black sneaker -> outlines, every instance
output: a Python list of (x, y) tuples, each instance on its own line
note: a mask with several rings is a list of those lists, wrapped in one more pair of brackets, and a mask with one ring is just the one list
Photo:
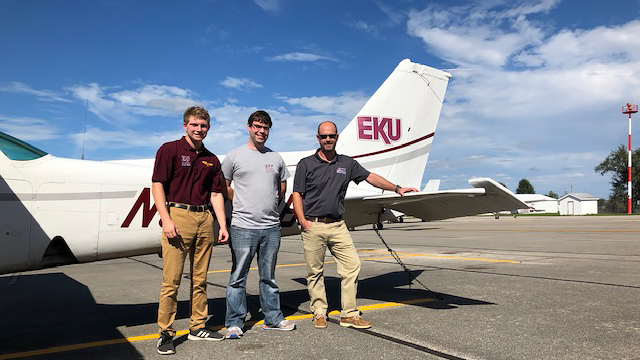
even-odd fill
[(163, 331), (160, 335), (159, 339), (157, 343), (157, 352), (162, 355), (166, 355), (175, 354), (175, 348), (173, 342), (173, 336), (167, 331)]
[(217, 332), (212, 331), (203, 327), (198, 329), (190, 330), (188, 337), (189, 340), (200, 340), (219, 341), (224, 340), (225, 336)]

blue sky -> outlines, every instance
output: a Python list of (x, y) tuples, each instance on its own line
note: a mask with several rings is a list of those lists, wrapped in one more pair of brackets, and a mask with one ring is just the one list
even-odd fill
[(181, 112), (192, 103), (207, 106), (215, 121), (205, 144), (220, 155), (246, 141), (246, 117), (257, 108), (271, 112), (275, 123), (268, 145), (278, 151), (306, 150), (315, 147), (314, 129), (319, 121), (331, 119), (343, 127), (403, 58), (441, 69), (454, 69), (446, 97), (424, 180), (442, 179), (441, 188), (464, 188), (469, 177), (489, 176), (515, 190), (519, 179), (528, 178), (539, 193), (587, 192), (600, 197), (608, 197), (610, 181), (592, 170), (613, 149), (627, 140), (628, 123), (620, 108), (628, 101), (640, 103), (640, 0), (570, 1), (549, 0), (513, 1), (486, 0), (480, 1), (341, 0), (135, 1), (3, 0), (0, 5), (0, 129), (57, 156), (80, 158), (86, 112), (87, 128), (84, 157), (95, 160), (153, 157), (159, 145), (182, 135)]

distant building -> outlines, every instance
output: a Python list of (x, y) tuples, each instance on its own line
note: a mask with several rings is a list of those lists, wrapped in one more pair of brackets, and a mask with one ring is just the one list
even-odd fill
[(598, 214), (598, 202), (599, 198), (586, 193), (571, 193), (561, 197), (558, 201), (560, 215), (575, 215)]
[(558, 213), (559, 209), (558, 200), (554, 198), (543, 195), (537, 194), (514, 194), (517, 198), (529, 206), (529, 209), (519, 210), (519, 213), (526, 213), (530, 212), (541, 213)]

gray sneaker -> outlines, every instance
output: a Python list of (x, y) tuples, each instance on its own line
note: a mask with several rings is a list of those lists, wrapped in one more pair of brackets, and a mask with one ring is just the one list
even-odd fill
[(232, 326), (227, 328), (227, 329), (222, 331), (222, 333), (226, 339), (240, 339), (241, 336), (242, 338), (243, 333), (242, 329), (236, 326)]
[(285, 319), (276, 325), (272, 326), (267, 325), (263, 325), (263, 329), (268, 330), (274, 330), (291, 331), (296, 329), (296, 325), (292, 322), (289, 321)]
[(210, 330), (203, 327), (199, 329), (190, 330), (188, 337), (189, 340), (198, 340), (219, 341), (226, 339), (222, 334)]

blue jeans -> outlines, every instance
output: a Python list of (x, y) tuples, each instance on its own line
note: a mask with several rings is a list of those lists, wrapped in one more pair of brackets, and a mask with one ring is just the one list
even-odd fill
[(280, 298), (279, 289), (275, 281), (275, 270), (280, 242), (280, 225), (274, 227), (265, 229), (248, 229), (232, 226), (230, 233), (230, 241), (233, 264), (226, 295), (226, 312), (225, 323), (226, 327), (235, 326), (242, 328), (247, 313), (246, 294), (246, 284), (248, 272), (253, 258), (258, 252), (259, 290), (259, 297), (264, 317), (265, 325), (273, 326), (285, 319), (280, 308)]

